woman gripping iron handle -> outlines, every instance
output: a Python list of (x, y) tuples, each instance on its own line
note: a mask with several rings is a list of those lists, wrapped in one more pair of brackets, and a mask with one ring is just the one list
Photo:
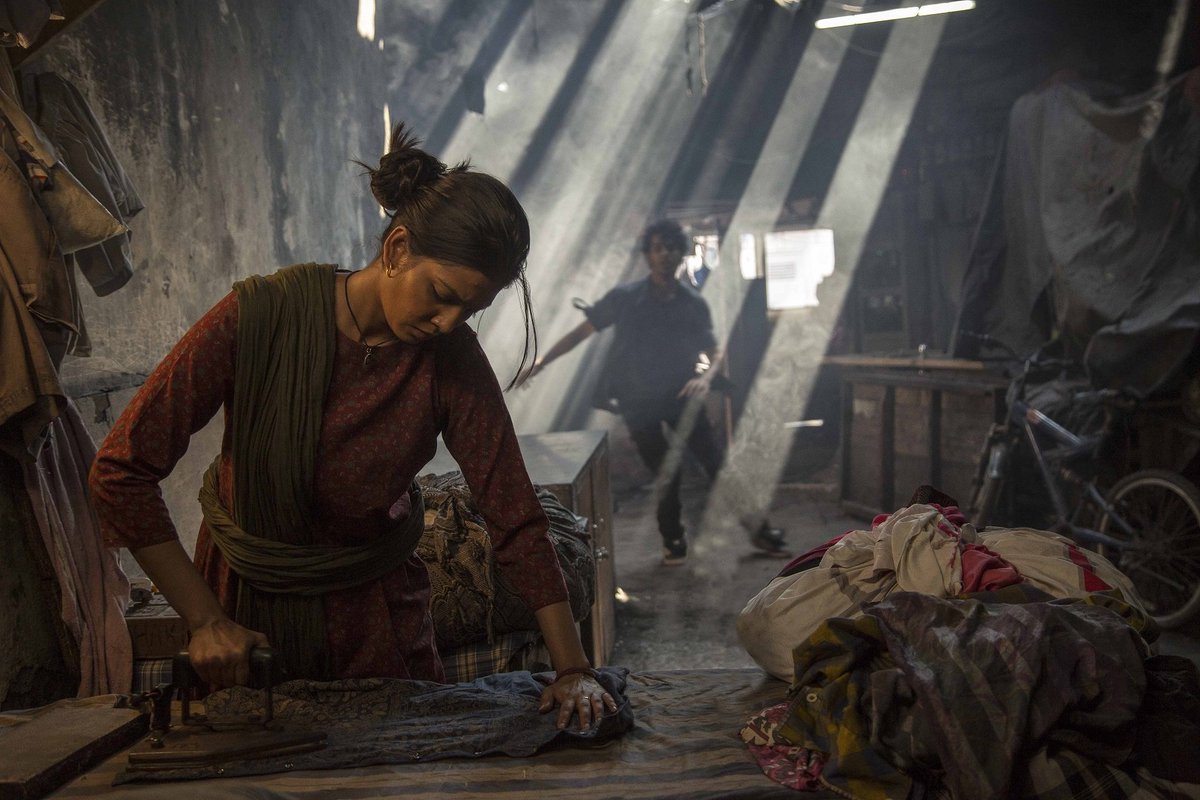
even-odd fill
[[(377, 169), (369, 169), (372, 193), (390, 215), (377, 256), (361, 270), (346, 273), (330, 265), (302, 264), (241, 281), (188, 331), (148, 378), (106, 438), (90, 473), (90, 489), (107, 544), (127, 547), (190, 628), (189, 652), (200, 677), (219, 687), (247, 682), (249, 650), (271, 642), (286, 676), (320, 679), (382, 677), (444, 681), (430, 613), (429, 577), (414, 551), (423, 528), (423, 505), (414, 478), (434, 454), (439, 433), (460, 466), (492, 536), (495, 563), (534, 611), (558, 675), (542, 696), (542, 711), (557, 708), (560, 727), (577, 714), (582, 728), (617, 706), (590, 670), (572, 616), (545, 517), (526, 472), (500, 386), (466, 319), (489, 306), (500, 291), (515, 284), (522, 294), (526, 323), (525, 364), (536, 343), (524, 270), (530, 230), (522, 206), (502, 182), (463, 163), (450, 168), (429, 154), (399, 124)], [(200, 497), (204, 516), (193, 562), (180, 542), (157, 486), (186, 451), (189, 440), (223, 406), (226, 420), (221, 452), (206, 474)]]

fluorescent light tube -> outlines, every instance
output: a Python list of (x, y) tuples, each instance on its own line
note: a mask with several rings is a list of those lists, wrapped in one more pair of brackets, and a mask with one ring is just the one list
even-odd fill
[(945, 2), (923, 5), (919, 7), (919, 16), (923, 16), (972, 10), (976, 7), (974, 0), (954, 0), (951, 2)]
[(820, 19), (815, 22), (815, 28), (824, 29), (895, 20), (972, 10), (977, 6), (974, 0), (952, 0), (952, 1), (913, 6)]
[(914, 6), (874, 12), (868, 12), (816, 20), (815, 26), (822, 29), (909, 18), (918, 17), (919, 7)]

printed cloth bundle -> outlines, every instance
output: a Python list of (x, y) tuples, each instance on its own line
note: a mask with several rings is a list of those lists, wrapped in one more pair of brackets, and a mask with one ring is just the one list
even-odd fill
[[(431, 583), (431, 609), (439, 648), (444, 650), (480, 641), (493, 641), (498, 635), (521, 630), (539, 630), (533, 613), (506, 580), (493, 569), (493, 551), (484, 520), (475, 507), (470, 490), (459, 471), (419, 477), (425, 504), (425, 530), (416, 552), (426, 565)], [(579, 621), (588, 615), (595, 593), (595, 567), (587, 521), (564, 507), (548, 490), (538, 489), (538, 497), (550, 522), (549, 535), (564, 575), (574, 620)]]

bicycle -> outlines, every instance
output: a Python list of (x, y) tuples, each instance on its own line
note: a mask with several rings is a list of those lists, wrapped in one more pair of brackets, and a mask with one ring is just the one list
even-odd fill
[[(1041, 484), (1052, 503), (1051, 529), (1101, 553), (1131, 579), (1152, 619), (1163, 629), (1182, 626), (1200, 611), (1200, 491), (1188, 478), (1166, 469), (1139, 469), (1123, 476), (1103, 493), (1098, 484), (1099, 455), (1109, 449), (1118, 430), (1137, 403), (1115, 389), (1069, 391), (1069, 401), (1074, 411), (1101, 411), (1099, 429), (1085, 434), (1067, 427), (1026, 401), (1030, 377), (1043, 369), (1067, 370), (1073, 362), (1032, 355), (1012, 379), (1007, 392), (1005, 420), (993, 426), (981, 453), (967, 518), (983, 529), (995, 515), (1005, 483), (1011, 483), (1015, 455), (1022, 449), (1033, 458)], [(989, 337), (982, 337), (1020, 361), (1012, 349)]]

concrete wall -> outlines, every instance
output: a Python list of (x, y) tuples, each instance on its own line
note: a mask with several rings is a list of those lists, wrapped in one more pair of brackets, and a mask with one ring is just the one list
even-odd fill
[[(381, 108), (388, 81), (384, 52), (356, 31), (357, 2), (263, 3), (259, 2), (175, 3), (110, 0), (21, 68), (24, 73), (55, 71), (73, 81), (86, 96), (147, 208), (132, 221), (135, 275), (122, 290), (101, 299), (83, 289), (85, 315), (95, 354), (89, 359), (68, 359), (62, 374), (99, 442), (140, 383), (193, 321), (229, 290), (234, 280), (300, 260), (330, 261), (359, 267), (369, 259), (381, 221), (353, 159), (377, 160), (385, 138)], [(219, 448), (221, 415), (193, 439), (191, 450), (162, 488), (186, 544), (192, 545), (200, 518), (195, 496), (201, 473)]]

